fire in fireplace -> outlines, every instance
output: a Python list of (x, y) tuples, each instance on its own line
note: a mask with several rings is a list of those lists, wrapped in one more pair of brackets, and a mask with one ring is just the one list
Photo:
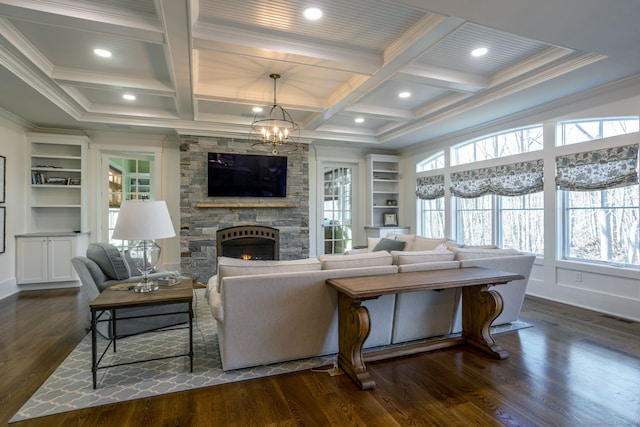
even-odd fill
[(216, 246), (218, 256), (223, 256), (251, 260), (279, 260), (279, 230), (270, 227), (260, 226), (237, 226), (218, 230), (216, 234)]

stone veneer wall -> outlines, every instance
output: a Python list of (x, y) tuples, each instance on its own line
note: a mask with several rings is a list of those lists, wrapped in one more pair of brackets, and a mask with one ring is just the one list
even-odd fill
[[(180, 189), (181, 193), (180, 202), (181, 224), (180, 236), (181, 252), (181, 274), (193, 277), (204, 283), (216, 273), (216, 230), (239, 225), (261, 225), (277, 228), (280, 232), (280, 260), (307, 258), (309, 253), (309, 179), (308, 148), (307, 144), (301, 144), (296, 152), (279, 154), (288, 157), (287, 172), (287, 198), (207, 198), (207, 156), (209, 152), (264, 154), (254, 151), (247, 140), (194, 136), (180, 136)], [(230, 205), (235, 204), (276, 204), (287, 205), (280, 207), (235, 207), (231, 206), (197, 207), (198, 204)]]

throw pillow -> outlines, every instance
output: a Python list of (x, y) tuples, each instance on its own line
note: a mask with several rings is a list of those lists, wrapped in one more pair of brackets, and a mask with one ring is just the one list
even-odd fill
[(414, 242), (413, 246), (412, 251), (425, 251), (437, 249), (444, 249), (445, 247), (446, 238), (432, 239), (434, 238), (428, 238), (420, 236), (416, 236)]
[(394, 251), (402, 251), (406, 245), (406, 241), (394, 240), (395, 239), (382, 238), (378, 244), (374, 247), (373, 252), (380, 251), (385, 251), (389, 252)]
[(102, 270), (107, 277), (113, 280), (124, 280), (130, 278), (130, 273), (129, 266), (118, 249), (113, 245), (105, 243), (93, 243), (89, 245), (86, 253), (88, 258), (94, 261)]

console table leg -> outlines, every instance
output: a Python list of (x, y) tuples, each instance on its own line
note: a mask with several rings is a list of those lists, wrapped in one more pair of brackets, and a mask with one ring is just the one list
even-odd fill
[(498, 359), (505, 359), (509, 357), (509, 353), (496, 344), (491, 334), (490, 330), (491, 322), (499, 316), (503, 309), (503, 301), (501, 295), (496, 291), (492, 290), (488, 290), (488, 285), (481, 285), (477, 286), (470, 286), (462, 288), (462, 312), (463, 336), (468, 344), (473, 346), (481, 350)]
[(339, 337), (339, 349), (338, 364), (359, 386), (362, 390), (375, 388), (375, 382), (370, 376), (366, 369), (362, 353), (363, 344), (370, 332), (370, 316), (366, 307), (361, 306), (361, 300), (357, 299), (352, 299), (342, 293), (338, 293)]

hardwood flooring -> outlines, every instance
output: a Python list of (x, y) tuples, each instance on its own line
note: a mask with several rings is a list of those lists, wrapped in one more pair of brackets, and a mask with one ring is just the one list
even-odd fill
[[(640, 323), (621, 320), (597, 313), (527, 296), (520, 319), (534, 324), (533, 328), (498, 335), (495, 340), (512, 355), (508, 360), (495, 360), (471, 348), (459, 347), (367, 364), (378, 388), (361, 392), (347, 376), (305, 371), (109, 405), (14, 423), (15, 427), (38, 426), (431, 426), (640, 426)], [(88, 308), (86, 298), (76, 290), (23, 292), (0, 301), (0, 425), (4, 425), (73, 349), (86, 333)]]

